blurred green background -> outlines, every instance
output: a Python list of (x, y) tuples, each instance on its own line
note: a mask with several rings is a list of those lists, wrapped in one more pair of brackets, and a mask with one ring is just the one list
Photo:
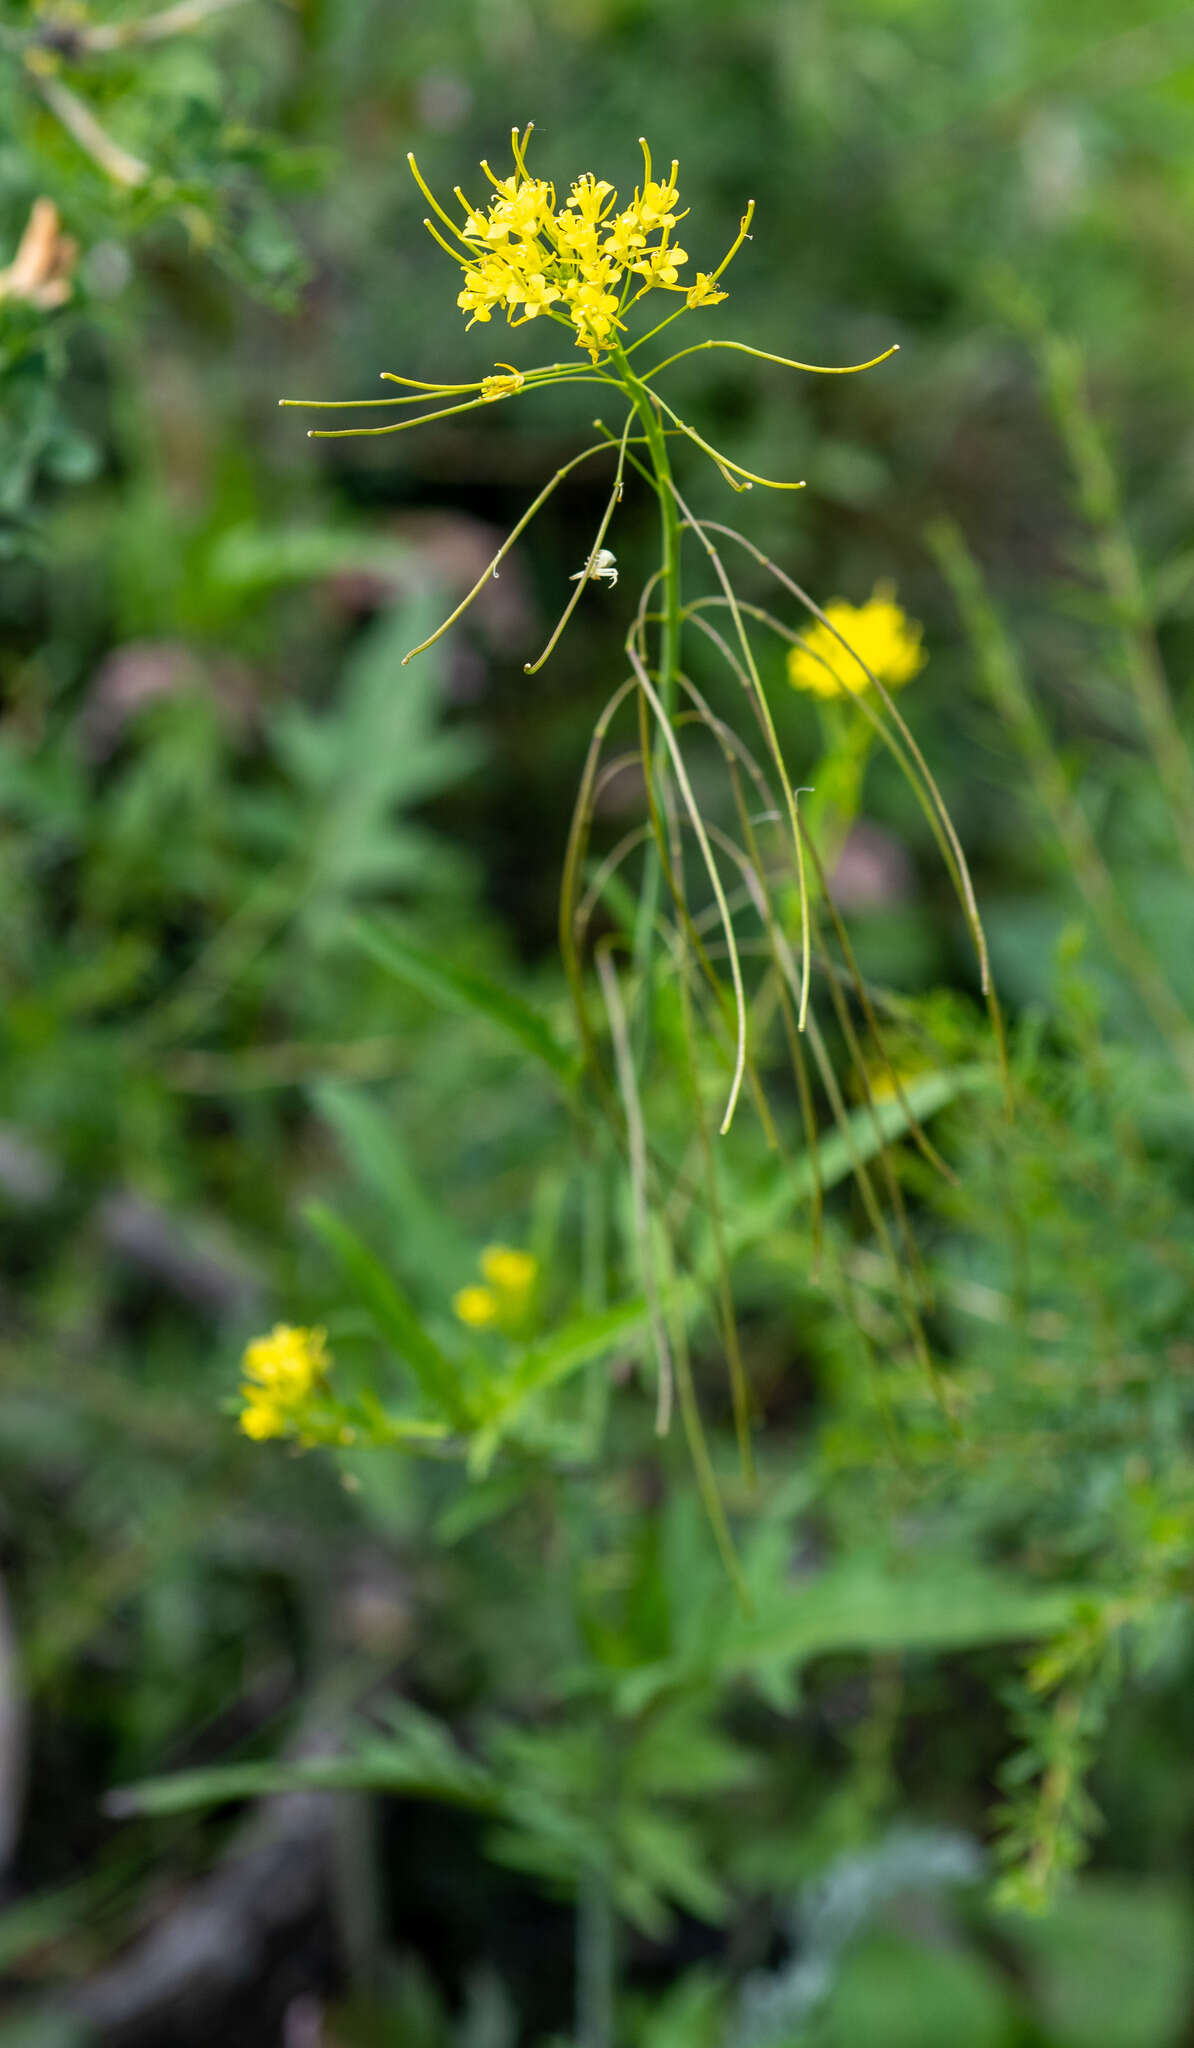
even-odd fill
[[(1131, 691), (1132, 665), (1167, 677), (1188, 732), (1194, 609), (1194, 8), (1095, 0), (785, 0), (243, 0), (112, 49), (87, 38), (153, 10), (0, 0), (0, 269), (42, 197), (59, 209), (64, 296), (6, 275), (0, 295), (0, 1567), (0, 2041), (512, 2048), (521, 2043), (1175, 2048), (1194, 2040), (1191, 1396), (1194, 1128), (1185, 1024), (1194, 1001), (1194, 893)], [(335, 1750), (346, 1711), (399, 1693), (481, 1752), (494, 1716), (558, 1748), (511, 1762), (550, 1813), (602, 1802), (566, 1718), (586, 1692), (565, 1587), (574, 1548), (624, 1610), (610, 1669), (682, 1657), (683, 1600), (722, 1598), (682, 1451), (654, 1476), (648, 1435), (615, 1421), (606, 1479), (578, 1521), (534, 1473), (517, 1496), (395, 1461), (297, 1459), (235, 1433), (238, 1355), (273, 1320), (352, 1322), (302, 1214), (315, 1196), (346, 1214), (435, 1315), (492, 1239), (536, 1249), (561, 1305), (578, 1295), (565, 1194), (579, 1141), (547, 1078), (434, 976), (395, 978), (355, 936), (363, 913), (433, 960), (494, 979), (558, 1019), (557, 878), (582, 762), (654, 544), (655, 509), (636, 485), (618, 515), (619, 589), (592, 591), (546, 671), (526, 677), (601, 518), (609, 481), (595, 466), (569, 479), (463, 625), (407, 670), (400, 658), (457, 600), (545, 479), (589, 438), (590, 396), (565, 388), (377, 442), (312, 443), (279, 398), (373, 398), (379, 372), (461, 380), (542, 357), (540, 328), (465, 327), (405, 152), (441, 194), (505, 164), (510, 125), (531, 120), (536, 171), (635, 184), (639, 134), (679, 170), (692, 266), (712, 267), (753, 197), (754, 232), (700, 330), (823, 364), (901, 352), (865, 377), (816, 379), (721, 353), (693, 358), (674, 378), (684, 416), (750, 468), (808, 479), (806, 492), (734, 499), (696, 459), (679, 472), (822, 601), (893, 581), (930, 654), (901, 703), (941, 782), (974, 869), (1023, 1094), (1012, 1136), (989, 1090), (933, 1126), (962, 1186), (933, 1192), (912, 1156), (900, 1168), (939, 1294), (934, 1342), (968, 1380), (973, 1454), (955, 1454), (920, 1392), (907, 1398), (910, 1465), (888, 1461), (881, 1402), (811, 1272), (806, 1224), (746, 1263), (744, 1337), (771, 1481), (756, 1570), (801, 1573), (881, 1542), (963, 1574), (977, 1560), (1121, 1601), (1117, 1621), (1058, 1624), (1068, 1689), (1051, 1721), (1022, 1674), (1017, 1623), (881, 1629), (815, 1640), (806, 1670), (709, 1677), (705, 1733), (665, 1723), (649, 1799), (692, 1801), (691, 1837), (641, 1845), (645, 1906), (627, 1911), (617, 2032), (574, 2010), (573, 1893), (567, 1848), (503, 1851), (464, 1805), (291, 1790), (258, 1809), (130, 1814), (113, 1788), (211, 1764)], [(922, 817), (880, 761), (837, 877), (862, 967), (954, 1067), (992, 1061), (966, 933)], [(991, 1835), (1017, 1836), (1015, 1755), (1084, 1869), (1041, 1918), (991, 1902)], [(871, 1340), (888, 1342), (865, 1214), (844, 1196), (830, 1218)], [(946, 519), (965, 537), (1008, 632), (960, 613), (929, 531)], [(812, 780), (822, 731), (771, 652), (766, 676), (797, 778)], [(998, 675), (1009, 645), (1053, 754), (1043, 782)], [(1067, 805), (1115, 882), (1116, 913), (1080, 885)], [(1174, 1009), (1151, 1003), (1124, 931), (1154, 950)], [(628, 824), (613, 787), (596, 839), (602, 851)], [(1117, 535), (1140, 575), (1115, 582)]]

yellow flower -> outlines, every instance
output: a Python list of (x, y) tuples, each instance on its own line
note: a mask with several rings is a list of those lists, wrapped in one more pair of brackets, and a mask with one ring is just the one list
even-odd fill
[(827, 625), (818, 620), (803, 637), (803, 645), (790, 648), (787, 664), (789, 681), (796, 687), (826, 698), (860, 693), (868, 687), (867, 669), (889, 690), (903, 685), (919, 672), (927, 658), (921, 646), (923, 627), (908, 618), (896, 602), (892, 585), (879, 583), (868, 602), (860, 608), (836, 598), (825, 607)]
[(595, 362), (602, 351), (608, 347), (617, 327), (621, 324), (618, 320), (618, 299), (612, 292), (603, 290), (601, 281), (585, 281), (572, 284), (564, 289), (572, 321), (577, 331), (578, 343), (588, 349)]
[(686, 305), (690, 310), (703, 305), (713, 305), (721, 302), (727, 297), (726, 293), (717, 289), (714, 280), (710, 274), (698, 271), (696, 281), (686, 292)]
[[(666, 181), (653, 178), (650, 151), (643, 140), (644, 180), (629, 206), (616, 214), (618, 194), (609, 182), (586, 172), (574, 181), (565, 204), (556, 210), (554, 186), (527, 175), (525, 160), (529, 129), (512, 137), (515, 173), (500, 179), (482, 163), (494, 190), (485, 208), (475, 207), (457, 187), (464, 225), (455, 225), (425, 184), (412, 156), (412, 171), (439, 220), (426, 222), (437, 242), (460, 263), (465, 275), (456, 304), (469, 316), (468, 325), (489, 323), (496, 309), (514, 326), (548, 312), (571, 323), (577, 343), (595, 362), (618, 345), (626, 305), (652, 289), (683, 292), (678, 269), (688, 260), (685, 251), (669, 245), (669, 235), (684, 214), (678, 210), (678, 167), (674, 161)], [(725, 294), (714, 290), (712, 276), (702, 272), (685, 297), (689, 306), (717, 303)], [(482, 389), (482, 397), (509, 395), (505, 385), (499, 390)]]
[(492, 1324), (497, 1318), (499, 1310), (498, 1298), (491, 1288), (473, 1283), (458, 1290), (452, 1300), (453, 1311), (459, 1320), (470, 1328), (484, 1328)]
[(623, 268), (627, 268), (645, 246), (646, 236), (639, 220), (637, 210), (632, 207), (617, 216), (610, 225), (609, 231), (601, 246), (602, 254)]
[(507, 300), (511, 307), (521, 304), (523, 308), (523, 318), (529, 320), (546, 310), (562, 296), (560, 288), (547, 280), (541, 272), (529, 274), (521, 283), (514, 281), (508, 289)]
[(240, 1425), (244, 1434), (254, 1440), (261, 1440), (281, 1436), (285, 1433), (286, 1421), (284, 1411), (260, 1391), (244, 1388), (248, 1403), (241, 1415)]
[(662, 245), (647, 252), (631, 266), (634, 273), (646, 279), (648, 285), (675, 286), (678, 278), (678, 267), (688, 261), (687, 252), (677, 247), (667, 247), (666, 242)]
[(538, 1273), (538, 1261), (532, 1254), (500, 1244), (494, 1244), (485, 1248), (481, 1257), (481, 1269), (487, 1282), (499, 1292), (513, 1294), (525, 1293), (533, 1285)]
[(326, 1332), (278, 1324), (268, 1336), (256, 1339), (247, 1346), (242, 1364), (247, 1378), (240, 1391), (246, 1404), (239, 1421), (244, 1433), (256, 1440), (284, 1435), (330, 1368), (331, 1360), (326, 1348)]
[(464, 287), (458, 295), (457, 304), (462, 310), (471, 311), (472, 317), (468, 323), (469, 328), (478, 322), (489, 323), (494, 306), (503, 303), (507, 287), (505, 278), (495, 269), (487, 267), (466, 270)]
[(650, 152), (644, 140), (640, 140), (645, 162), (645, 178), (641, 197), (636, 189), (634, 207), (643, 228), (648, 233), (661, 229), (670, 229), (679, 217), (673, 210), (678, 202), (677, 176), (678, 162), (673, 160), (668, 180), (663, 182), (652, 180)]
[(579, 215), (582, 221), (594, 225), (600, 222), (616, 201), (617, 195), (612, 186), (606, 181), (597, 179), (590, 173), (586, 173), (573, 183), (566, 209)]
[(470, 1284), (457, 1291), (452, 1300), (453, 1311), (458, 1319), (470, 1328), (483, 1329), (498, 1323), (508, 1334), (518, 1334), (525, 1323), (539, 1269), (538, 1261), (532, 1254), (501, 1244), (490, 1244), (481, 1253), (480, 1266), (486, 1284)]
[(495, 186), (495, 193), (487, 216), (469, 208), (465, 234), (489, 241), (500, 241), (511, 235), (531, 239), (539, 233), (545, 218), (550, 218), (554, 196), (552, 189), (545, 181), (524, 179), (514, 176), (501, 180), (496, 179), (486, 163), (483, 168)]

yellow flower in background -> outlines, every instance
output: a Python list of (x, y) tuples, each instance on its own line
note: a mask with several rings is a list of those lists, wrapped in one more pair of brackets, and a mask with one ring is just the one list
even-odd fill
[(481, 1268), (486, 1281), (501, 1293), (512, 1294), (524, 1294), (529, 1291), (538, 1275), (538, 1261), (532, 1254), (499, 1244), (487, 1246), (481, 1256)]
[(557, 208), (555, 186), (527, 174), (525, 152), (531, 129), (512, 136), (515, 174), (499, 179), (485, 162), (481, 166), (494, 189), (486, 208), (475, 207), (457, 187), (464, 222), (453, 221), (426, 186), (412, 155), (411, 170), (437, 216), (426, 224), (436, 240), (461, 265), (465, 276), (456, 302), (472, 324), (489, 322), (497, 309), (512, 326), (546, 314), (569, 323), (594, 362), (617, 345), (627, 308), (646, 292), (658, 289), (683, 293), (689, 306), (714, 305), (727, 295), (713, 288), (718, 273), (699, 273), (696, 286), (685, 286), (678, 273), (689, 257), (669, 239), (685, 213), (678, 210), (677, 163), (663, 182), (653, 177), (650, 150), (643, 139), (644, 179), (629, 205), (618, 211), (618, 193), (607, 181), (586, 173), (574, 181), (565, 204)]
[(499, 1311), (498, 1297), (491, 1288), (477, 1284), (471, 1284), (459, 1289), (452, 1298), (453, 1312), (460, 1321), (470, 1328), (482, 1328), (490, 1326), (496, 1321)]
[(486, 1328), (497, 1324), (515, 1335), (525, 1323), (539, 1269), (539, 1262), (531, 1253), (498, 1243), (484, 1247), (479, 1262), (485, 1284), (474, 1283), (459, 1289), (452, 1299), (453, 1311), (459, 1321), (474, 1329)]
[(249, 1399), (240, 1419), (240, 1425), (244, 1434), (254, 1440), (261, 1440), (281, 1436), (285, 1433), (286, 1421), (285, 1413), (279, 1406), (262, 1395), (252, 1394), (246, 1389)]
[(803, 645), (791, 647), (787, 660), (788, 677), (793, 686), (828, 699), (861, 692), (869, 686), (868, 670), (888, 689), (898, 688), (915, 676), (928, 659), (921, 645), (923, 627), (907, 617), (895, 600), (894, 586), (879, 583), (867, 603), (859, 608), (837, 598), (824, 607), (827, 625), (817, 619), (803, 637)]
[(242, 1364), (247, 1379), (240, 1390), (246, 1405), (239, 1420), (243, 1433), (256, 1440), (282, 1436), (300, 1415), (310, 1397), (331, 1367), (331, 1359), (326, 1348), (325, 1331), (278, 1324), (268, 1336), (256, 1339), (247, 1346)]

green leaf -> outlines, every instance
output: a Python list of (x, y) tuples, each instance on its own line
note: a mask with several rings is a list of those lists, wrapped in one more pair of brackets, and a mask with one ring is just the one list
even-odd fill
[(469, 1415), (457, 1368), (429, 1335), (413, 1307), (378, 1260), (347, 1225), (320, 1203), (312, 1203), (305, 1210), (306, 1219), (336, 1259), (356, 1299), (366, 1307), (383, 1338), (410, 1367), (426, 1399), (459, 1427), (468, 1426)]
[[(992, 1962), (952, 1940), (926, 1944), (886, 1930), (875, 1930), (845, 1959), (815, 2034), (825, 2048), (853, 2048), (864, 2041), (868, 2048), (954, 2048), (962, 2041), (970, 2048), (1008, 2048), (1025, 2039), (1010, 1998)], [(772, 2037), (773, 2041), (805, 2038), (804, 2028)]]
[(1059, 1632), (1072, 1619), (1077, 1592), (1073, 1587), (1033, 1585), (975, 1565), (960, 1564), (945, 1572), (939, 1564), (911, 1563), (904, 1568), (879, 1559), (850, 1559), (809, 1576), (761, 1586), (746, 1566), (754, 1610), (749, 1616), (726, 1594), (710, 1605), (703, 1643), (686, 1654), (630, 1673), (619, 1687), (619, 1703), (625, 1712), (636, 1712), (670, 1685), (702, 1684), (758, 1674), (763, 1680), (829, 1652), (942, 1651), (972, 1648), (992, 1643), (1039, 1639)]
[(271, 739), (289, 775), (304, 793), (307, 811), (295, 814), (296, 850), (305, 877), (303, 915), (323, 928), (328, 941), (341, 939), (344, 922), (344, 898), (406, 888), (425, 894), (431, 884), (443, 885), (457, 873), (457, 859), (450, 849), (407, 816), (411, 807), (460, 779), (478, 760), (477, 742), (463, 732), (442, 730), (442, 695), (434, 662), (417, 673), (403, 674), (400, 660), (412, 634), (429, 614), (421, 604), (400, 601), (379, 618), (355, 647), (342, 672), (336, 710), (318, 715), (291, 701), (271, 719)]
[(108, 1811), (120, 1817), (136, 1814), (162, 1815), (227, 1802), (301, 1790), (397, 1792), (485, 1812), (499, 1812), (503, 1798), (496, 1778), (458, 1750), (444, 1726), (405, 1701), (390, 1711), (384, 1733), (362, 1728), (355, 1736), (350, 1754), (274, 1762), (252, 1762), (215, 1767), (146, 1780), (115, 1790), (106, 1801)]
[(447, 1214), (428, 1198), (402, 1137), (399, 1120), (386, 1096), (365, 1086), (325, 1080), (312, 1088), (311, 1096), (318, 1113), (332, 1126), (354, 1173), (378, 1202), (386, 1225), (403, 1248), (403, 1268), (441, 1284), (445, 1295), (473, 1262), (473, 1251)]
[(546, 1021), (518, 996), (474, 971), (448, 966), (434, 954), (410, 943), (390, 927), (383, 927), (373, 920), (355, 919), (351, 929), (363, 948), (377, 963), (400, 980), (450, 1008), (479, 1015), (547, 1067), (570, 1090), (576, 1085), (580, 1066), (574, 1054), (558, 1039)]
[(726, 2032), (724, 2010), (726, 1987), (721, 1975), (711, 1968), (701, 1968), (690, 1972), (669, 1987), (652, 2006), (649, 2017), (644, 2020), (640, 2040), (641, 2048), (714, 2048), (723, 2041)]
[[(80, 1924), (84, 1924), (120, 1893), (120, 1880), (102, 1872), (49, 1891), (44, 1891), (17, 1901), (0, 1911), (0, 1968), (6, 1975), (30, 1956), (69, 1936)], [(0, 2048), (6, 2039), (0, 2028)]]
[(693, 1822), (655, 1807), (633, 1807), (623, 1818), (618, 1841), (620, 1866), (615, 1881), (617, 1892), (628, 1913), (648, 1936), (661, 1937), (668, 1931), (669, 1915), (662, 1909), (662, 1901), (673, 1901), (694, 1916), (713, 1924), (725, 1917), (727, 1896), (710, 1866), (698, 1828)]
[(477, 1476), (485, 1474), (503, 1437), (511, 1433), (511, 1426), (533, 1398), (560, 1383), (581, 1368), (641, 1337), (647, 1329), (647, 1306), (640, 1297), (618, 1308), (579, 1318), (564, 1326), (550, 1339), (529, 1349), (504, 1381), (491, 1383), (485, 1394), (485, 1425), (476, 1436), (470, 1454), (470, 1471)]
[(644, 1300), (638, 1297), (617, 1307), (575, 1319), (561, 1327), (551, 1338), (528, 1349), (499, 1391), (500, 1413), (507, 1418), (535, 1395), (559, 1383), (584, 1366), (639, 1338), (647, 1329), (647, 1309)]
[(816, 1173), (811, 1156), (776, 1174), (766, 1192), (740, 1205), (729, 1232), (732, 1248), (738, 1251), (769, 1236), (790, 1214), (793, 1208), (813, 1195), (818, 1176), (823, 1190), (828, 1190), (848, 1177), (857, 1162), (867, 1164), (882, 1146), (896, 1141), (908, 1131), (912, 1119), (925, 1121), (961, 1093), (997, 1085), (997, 1077), (990, 1067), (966, 1066), (916, 1076), (903, 1083), (907, 1107), (896, 1097), (854, 1110), (846, 1120), (848, 1133), (834, 1129), (819, 1139)]
[(1190, 1939), (1190, 1898), (1184, 1886), (1159, 1884), (1135, 1872), (1131, 1878), (1086, 1877), (1072, 1890), (1062, 1895), (1045, 1918), (1000, 1915), (996, 1922), (1000, 1939), (1021, 1948), (1038, 1991), (1039, 2005), (1060, 2048), (1146, 2048), (1182, 2040), (1194, 1990), (1194, 1951)]
[(95, 2036), (81, 2020), (57, 2006), (38, 2006), (28, 2010), (15, 2012), (12, 2016), (0, 2020), (0, 2048), (91, 2048)]
[(369, 574), (385, 579), (395, 579), (410, 566), (410, 550), (393, 539), (378, 537), (376, 533), (328, 526), (299, 526), (264, 528), (246, 523), (223, 532), (211, 553), (210, 574), (219, 582), (238, 589), (261, 589), (350, 572)]

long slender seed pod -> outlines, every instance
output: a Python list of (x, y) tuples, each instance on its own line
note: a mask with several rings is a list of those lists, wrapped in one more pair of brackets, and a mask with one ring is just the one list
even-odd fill
[(805, 480), (789, 481), (768, 479), (746, 469), (714, 448), (682, 420), (654, 391), (652, 397), (677, 429), (709, 455), (721, 470), (745, 479), (745, 486), (733, 486), (741, 488), (756, 484), (766, 488), (778, 490), (798, 490), (806, 488)]
[(812, 364), (787, 358), (728, 339), (708, 338), (685, 349), (640, 373), (642, 381), (648, 384), (665, 369), (687, 356), (715, 349), (727, 349), (799, 371), (819, 375), (852, 375), (871, 369), (888, 360), (899, 351), (899, 344), (895, 344), (867, 362), (845, 365), (828, 365)]
[(598, 948), (596, 959), (613, 1044), (617, 1077), (625, 1114), (635, 1226), (640, 1266), (658, 1369), (656, 1431), (665, 1436), (670, 1419), (673, 1385), (673, 1372), (666, 1325), (659, 1297), (647, 1187), (646, 1137), (625, 1012), (616, 971), (607, 943)]
[(700, 538), (729, 603), (750, 683), (749, 696), (761, 725), (782, 787), (798, 869), (801, 910), (802, 971), (798, 1011), (799, 1028), (803, 1029), (808, 1006), (811, 966), (810, 929), (807, 882), (796, 792), (788, 775), (772, 716), (734, 590), (717, 550), (707, 538), (673, 484), (673, 494), (688, 525)]
[[(983, 993), (990, 989), (990, 971), (986, 941), (964, 852), (937, 784), (912, 733), (887, 689), (807, 593), (739, 532), (715, 521), (693, 522), (696, 527), (732, 538), (789, 590), (839, 642), (864, 673), (896, 725), (924, 781), (952, 849), (967, 918), (979, 961)], [(871, 711), (862, 692), (856, 698), (865, 711)]]
[(737, 1015), (737, 1041), (734, 1074), (726, 1109), (720, 1127), (723, 1136), (731, 1126), (746, 1064), (746, 1004), (739, 957), (732, 923), (719, 873), (674, 733), (645, 667), (632, 650), (631, 658), (639, 684), (658, 720), (697, 839), (720, 911), (728, 949)]
[(637, 415), (633, 405), (629, 410), (618, 447), (618, 458), (613, 487), (582, 575), (564, 608), (560, 618), (540, 656), (533, 662), (524, 664), (524, 674), (535, 674), (544, 666), (564, 631), (592, 574), (615, 511), (622, 498), (626, 446), (631, 426)]
[(593, 444), (559, 468), (529, 506), (469, 592), (429, 637), (407, 652), (403, 658), (403, 666), (435, 644), (467, 610), (497, 571), (501, 562), (563, 480), (575, 469), (595, 455), (606, 451), (611, 444), (608, 439)]

